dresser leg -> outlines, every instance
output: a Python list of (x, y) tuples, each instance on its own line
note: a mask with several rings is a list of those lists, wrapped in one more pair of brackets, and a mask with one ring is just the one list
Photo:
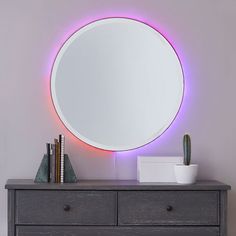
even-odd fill
[(8, 190), (8, 236), (15, 236), (15, 190)]
[(227, 236), (227, 191), (220, 191), (220, 210), (219, 208), (220, 212), (220, 236)]

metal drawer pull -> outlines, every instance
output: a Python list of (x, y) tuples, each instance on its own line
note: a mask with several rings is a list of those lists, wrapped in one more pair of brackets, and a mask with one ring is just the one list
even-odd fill
[(167, 211), (169, 212), (173, 210), (173, 207), (170, 205), (169, 204), (166, 208)]
[(70, 205), (64, 205), (63, 209), (65, 210), (63, 211), (70, 211), (71, 208)]

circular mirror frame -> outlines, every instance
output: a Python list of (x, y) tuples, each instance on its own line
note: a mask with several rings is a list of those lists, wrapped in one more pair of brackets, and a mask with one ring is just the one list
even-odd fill
[[(139, 148), (148, 144), (152, 142), (162, 135), (171, 125), (175, 119), (178, 114), (182, 104), (184, 96), (185, 85), (184, 80), (184, 74), (181, 62), (177, 53), (173, 46), (171, 44), (161, 33), (151, 26), (145, 23), (138, 20), (124, 17), (110, 17), (108, 18), (100, 19), (89, 23), (80, 28), (71, 35), (64, 43), (59, 50), (56, 56), (52, 67), (50, 79), (50, 89), (52, 101), (56, 112), (58, 116), (64, 125), (75, 137), (88, 144), (92, 146), (103, 150), (116, 151), (125, 151), (134, 149)], [(182, 96), (181, 101), (175, 115), (162, 131), (155, 136), (155, 137), (145, 141), (137, 146), (133, 146), (129, 147), (129, 145), (123, 148), (118, 148), (114, 146), (101, 144), (97, 143), (82, 135), (69, 124), (65, 118), (58, 104), (57, 105), (56, 93), (55, 89), (56, 71), (58, 63), (63, 55), (65, 48), (69, 47), (70, 42), (76, 37), (76, 35), (89, 26), (98, 24), (103, 21), (108, 20), (121, 20), (119, 19), (133, 21), (142, 24), (159, 34), (171, 47), (173, 51), (177, 57), (182, 73)]]

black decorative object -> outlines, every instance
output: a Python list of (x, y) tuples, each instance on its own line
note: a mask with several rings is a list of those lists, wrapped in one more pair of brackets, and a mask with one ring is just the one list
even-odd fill
[[(49, 170), (48, 161), (48, 155), (45, 154), (42, 160), (39, 168), (34, 181), (36, 183), (48, 183), (48, 168)], [(77, 182), (77, 178), (67, 154), (65, 154), (64, 157), (64, 164), (65, 170), (64, 183), (75, 183)]]

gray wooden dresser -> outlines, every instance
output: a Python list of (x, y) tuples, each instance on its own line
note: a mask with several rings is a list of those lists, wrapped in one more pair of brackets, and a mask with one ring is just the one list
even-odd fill
[(172, 183), (168, 184), (154, 183), (146, 184), (133, 181), (81, 181), (75, 184), (36, 184), (31, 180), (8, 180), (6, 187), (8, 190), (8, 236), (227, 236), (227, 222), (226, 218), (227, 212), (227, 191), (231, 187), (216, 181), (205, 181), (199, 182), (193, 185), (180, 185)]

